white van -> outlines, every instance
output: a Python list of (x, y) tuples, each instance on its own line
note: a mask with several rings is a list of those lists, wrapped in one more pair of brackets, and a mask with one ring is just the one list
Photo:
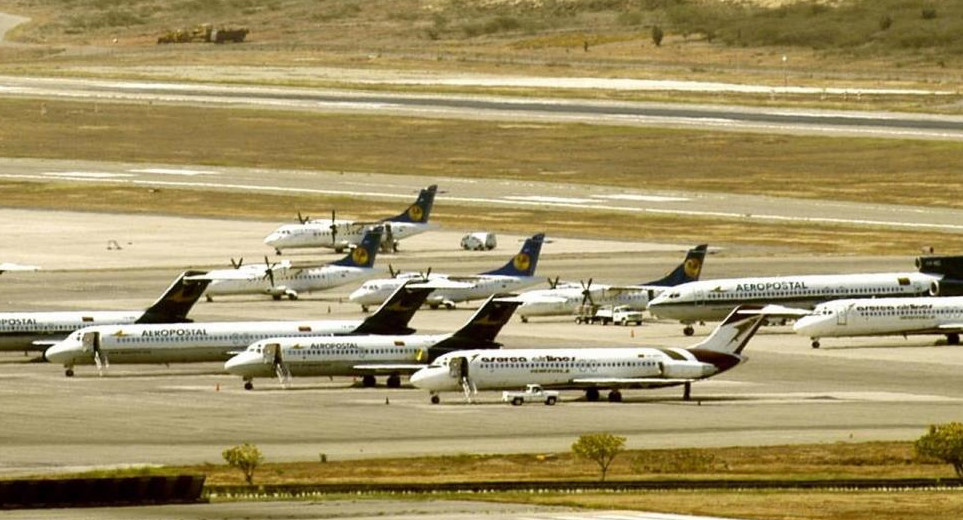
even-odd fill
[(495, 233), (483, 232), (472, 232), (463, 236), (461, 240), (461, 247), (466, 250), (490, 250), (495, 249), (497, 245), (497, 241)]

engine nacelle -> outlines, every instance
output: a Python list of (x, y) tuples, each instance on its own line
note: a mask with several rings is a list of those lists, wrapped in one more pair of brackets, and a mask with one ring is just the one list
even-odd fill
[(963, 256), (921, 256), (916, 259), (915, 264), (920, 273), (939, 274), (951, 278), (963, 280)]
[(666, 378), (675, 379), (696, 379), (708, 376), (715, 371), (715, 367), (710, 364), (697, 361), (667, 361), (662, 363), (662, 376)]
[(930, 296), (963, 296), (963, 280), (943, 279), (945, 280), (936, 281), (932, 282), (929, 292)]

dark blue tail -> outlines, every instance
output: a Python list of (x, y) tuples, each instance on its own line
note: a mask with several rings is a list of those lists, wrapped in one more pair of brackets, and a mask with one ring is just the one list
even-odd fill
[(700, 276), (702, 267), (707, 250), (707, 244), (701, 244), (689, 250), (683, 262), (663, 278), (641, 284), (641, 285), (662, 286), (674, 286), (698, 280)]
[(437, 189), (437, 185), (433, 185), (421, 190), (416, 201), (403, 212), (395, 217), (384, 219), (383, 222), (425, 223), (427, 224)]
[(526, 240), (522, 247), (520, 252), (517, 254), (501, 268), (480, 274), (487, 275), (500, 275), (526, 277), (534, 276), (535, 271), (543, 242), (545, 237), (544, 233), (539, 233)]
[(367, 230), (364, 235), (361, 242), (355, 247), (341, 260), (332, 263), (330, 265), (368, 268), (373, 266), (381, 241), (383, 229), (380, 225)]

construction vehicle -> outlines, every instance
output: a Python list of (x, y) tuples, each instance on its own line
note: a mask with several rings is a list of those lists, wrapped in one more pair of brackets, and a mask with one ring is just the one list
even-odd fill
[(239, 27), (224, 27), (214, 28), (212, 24), (202, 24), (190, 29), (179, 29), (170, 31), (160, 36), (157, 41), (158, 44), (187, 43), (199, 42), (204, 43), (222, 43), (233, 42), (238, 43), (243, 42), (249, 31), (247, 28)]

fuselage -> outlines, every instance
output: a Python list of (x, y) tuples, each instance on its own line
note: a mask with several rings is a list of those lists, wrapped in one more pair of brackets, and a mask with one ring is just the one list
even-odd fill
[[(677, 381), (658, 382), (654, 379), (700, 379), (716, 375), (742, 362), (744, 358), (739, 355), (674, 348), (565, 348), (561, 349), (517, 349), (493, 351), (458, 351), (443, 355), (411, 376), (413, 386), (435, 392), (460, 390), (463, 377), (469, 378), (473, 387), (479, 390), (488, 390), (520, 388), (528, 384), (540, 384), (544, 387), (561, 389), (594, 387), (627, 388), (649, 388), (681, 384)], [(647, 378), (645, 383), (623, 381), (640, 378)], [(606, 378), (611, 383), (591, 382)]]
[[(356, 223), (352, 221), (338, 220), (333, 221), (336, 231), (332, 239), (332, 220), (313, 220), (302, 224), (290, 224), (281, 226), (266, 237), (264, 243), (277, 250), (304, 248), (316, 248), (320, 247), (331, 248), (340, 250), (360, 243), (365, 233), (370, 226)], [(396, 222), (384, 222), (390, 226), (390, 235), (393, 240), (397, 241), (425, 231), (429, 229), (428, 224), (422, 223)], [(389, 234), (385, 233), (381, 240), (387, 240)]]
[(0, 350), (8, 351), (31, 350), (42, 350), (47, 347), (34, 346), (33, 341), (56, 341), (64, 338), (74, 331), (88, 326), (116, 324), (132, 324), (143, 315), (145, 311), (103, 311), (89, 312), (69, 311), (67, 312), (30, 312), (0, 313)]
[(323, 290), (354, 282), (377, 273), (377, 269), (345, 266), (328, 265), (315, 268), (299, 268), (285, 267), (273, 269), (274, 284), (263, 271), (251, 272), (249, 276), (244, 278), (214, 279), (209, 285), (206, 291), (208, 295), (254, 294), (283, 294), (287, 292), (302, 293)]
[[(427, 278), (432, 281), (449, 281), (465, 287), (435, 289), (426, 300), (426, 304), (432, 307), (488, 298), (494, 294), (513, 291), (539, 283), (543, 280), (535, 277), (522, 277), (502, 275), (478, 275), (464, 276), (440, 274), (432, 274)], [(404, 273), (395, 278), (369, 280), (349, 295), (350, 301), (364, 306), (379, 305), (408, 279), (422, 275), (415, 273)]]
[(291, 336), (343, 335), (351, 333), (361, 324), (361, 320), (349, 320), (337, 321), (326, 321), (278, 322), (221, 322), (166, 325), (137, 325), (89, 327), (78, 330), (59, 343), (48, 349), (44, 355), (48, 361), (69, 367), (78, 364), (93, 364), (96, 349), (105, 355), (111, 364), (134, 363), (168, 363), (226, 361), (232, 352), (242, 350), (255, 341), (274, 337)]
[(958, 333), (963, 327), (963, 297), (921, 297), (909, 298), (846, 299), (828, 302), (817, 306), (811, 315), (799, 319), (794, 325), (794, 332), (812, 338), (831, 337), (887, 335), (904, 334), (941, 334)]
[[(258, 377), (274, 377), (276, 363), (283, 363), (290, 375), (297, 376), (355, 376), (380, 373), (374, 365), (403, 364), (427, 364), (429, 348), (451, 334), (438, 335), (376, 336), (349, 336), (338, 338), (318, 336), (291, 338), (271, 338), (255, 342), (244, 351), (231, 358), (225, 365), (226, 371), (247, 379)], [(385, 373), (412, 372), (413, 370), (386, 369)], [(358, 365), (373, 365), (367, 369), (357, 369)]]
[(686, 323), (719, 320), (725, 317), (732, 309), (741, 304), (776, 304), (809, 310), (821, 302), (843, 298), (894, 297), (909, 297), (927, 295), (933, 283), (939, 280), (938, 276), (915, 272), (902, 273), (855, 274), (843, 275), (814, 275), (708, 280), (686, 283), (666, 290), (650, 302), (648, 308), (651, 313), (661, 318), (674, 319)]
[[(579, 285), (574, 285), (560, 286), (553, 289), (543, 289), (528, 291), (520, 294), (516, 297), (524, 302), (516, 311), (517, 314), (524, 318), (539, 316), (573, 315), (579, 308), (585, 298), (584, 289)], [(612, 289), (611, 286), (593, 284), (589, 289), (591, 296), (591, 301), (598, 305), (624, 305), (636, 310), (645, 310), (652, 295), (666, 288), (661, 287), (629, 286)]]

